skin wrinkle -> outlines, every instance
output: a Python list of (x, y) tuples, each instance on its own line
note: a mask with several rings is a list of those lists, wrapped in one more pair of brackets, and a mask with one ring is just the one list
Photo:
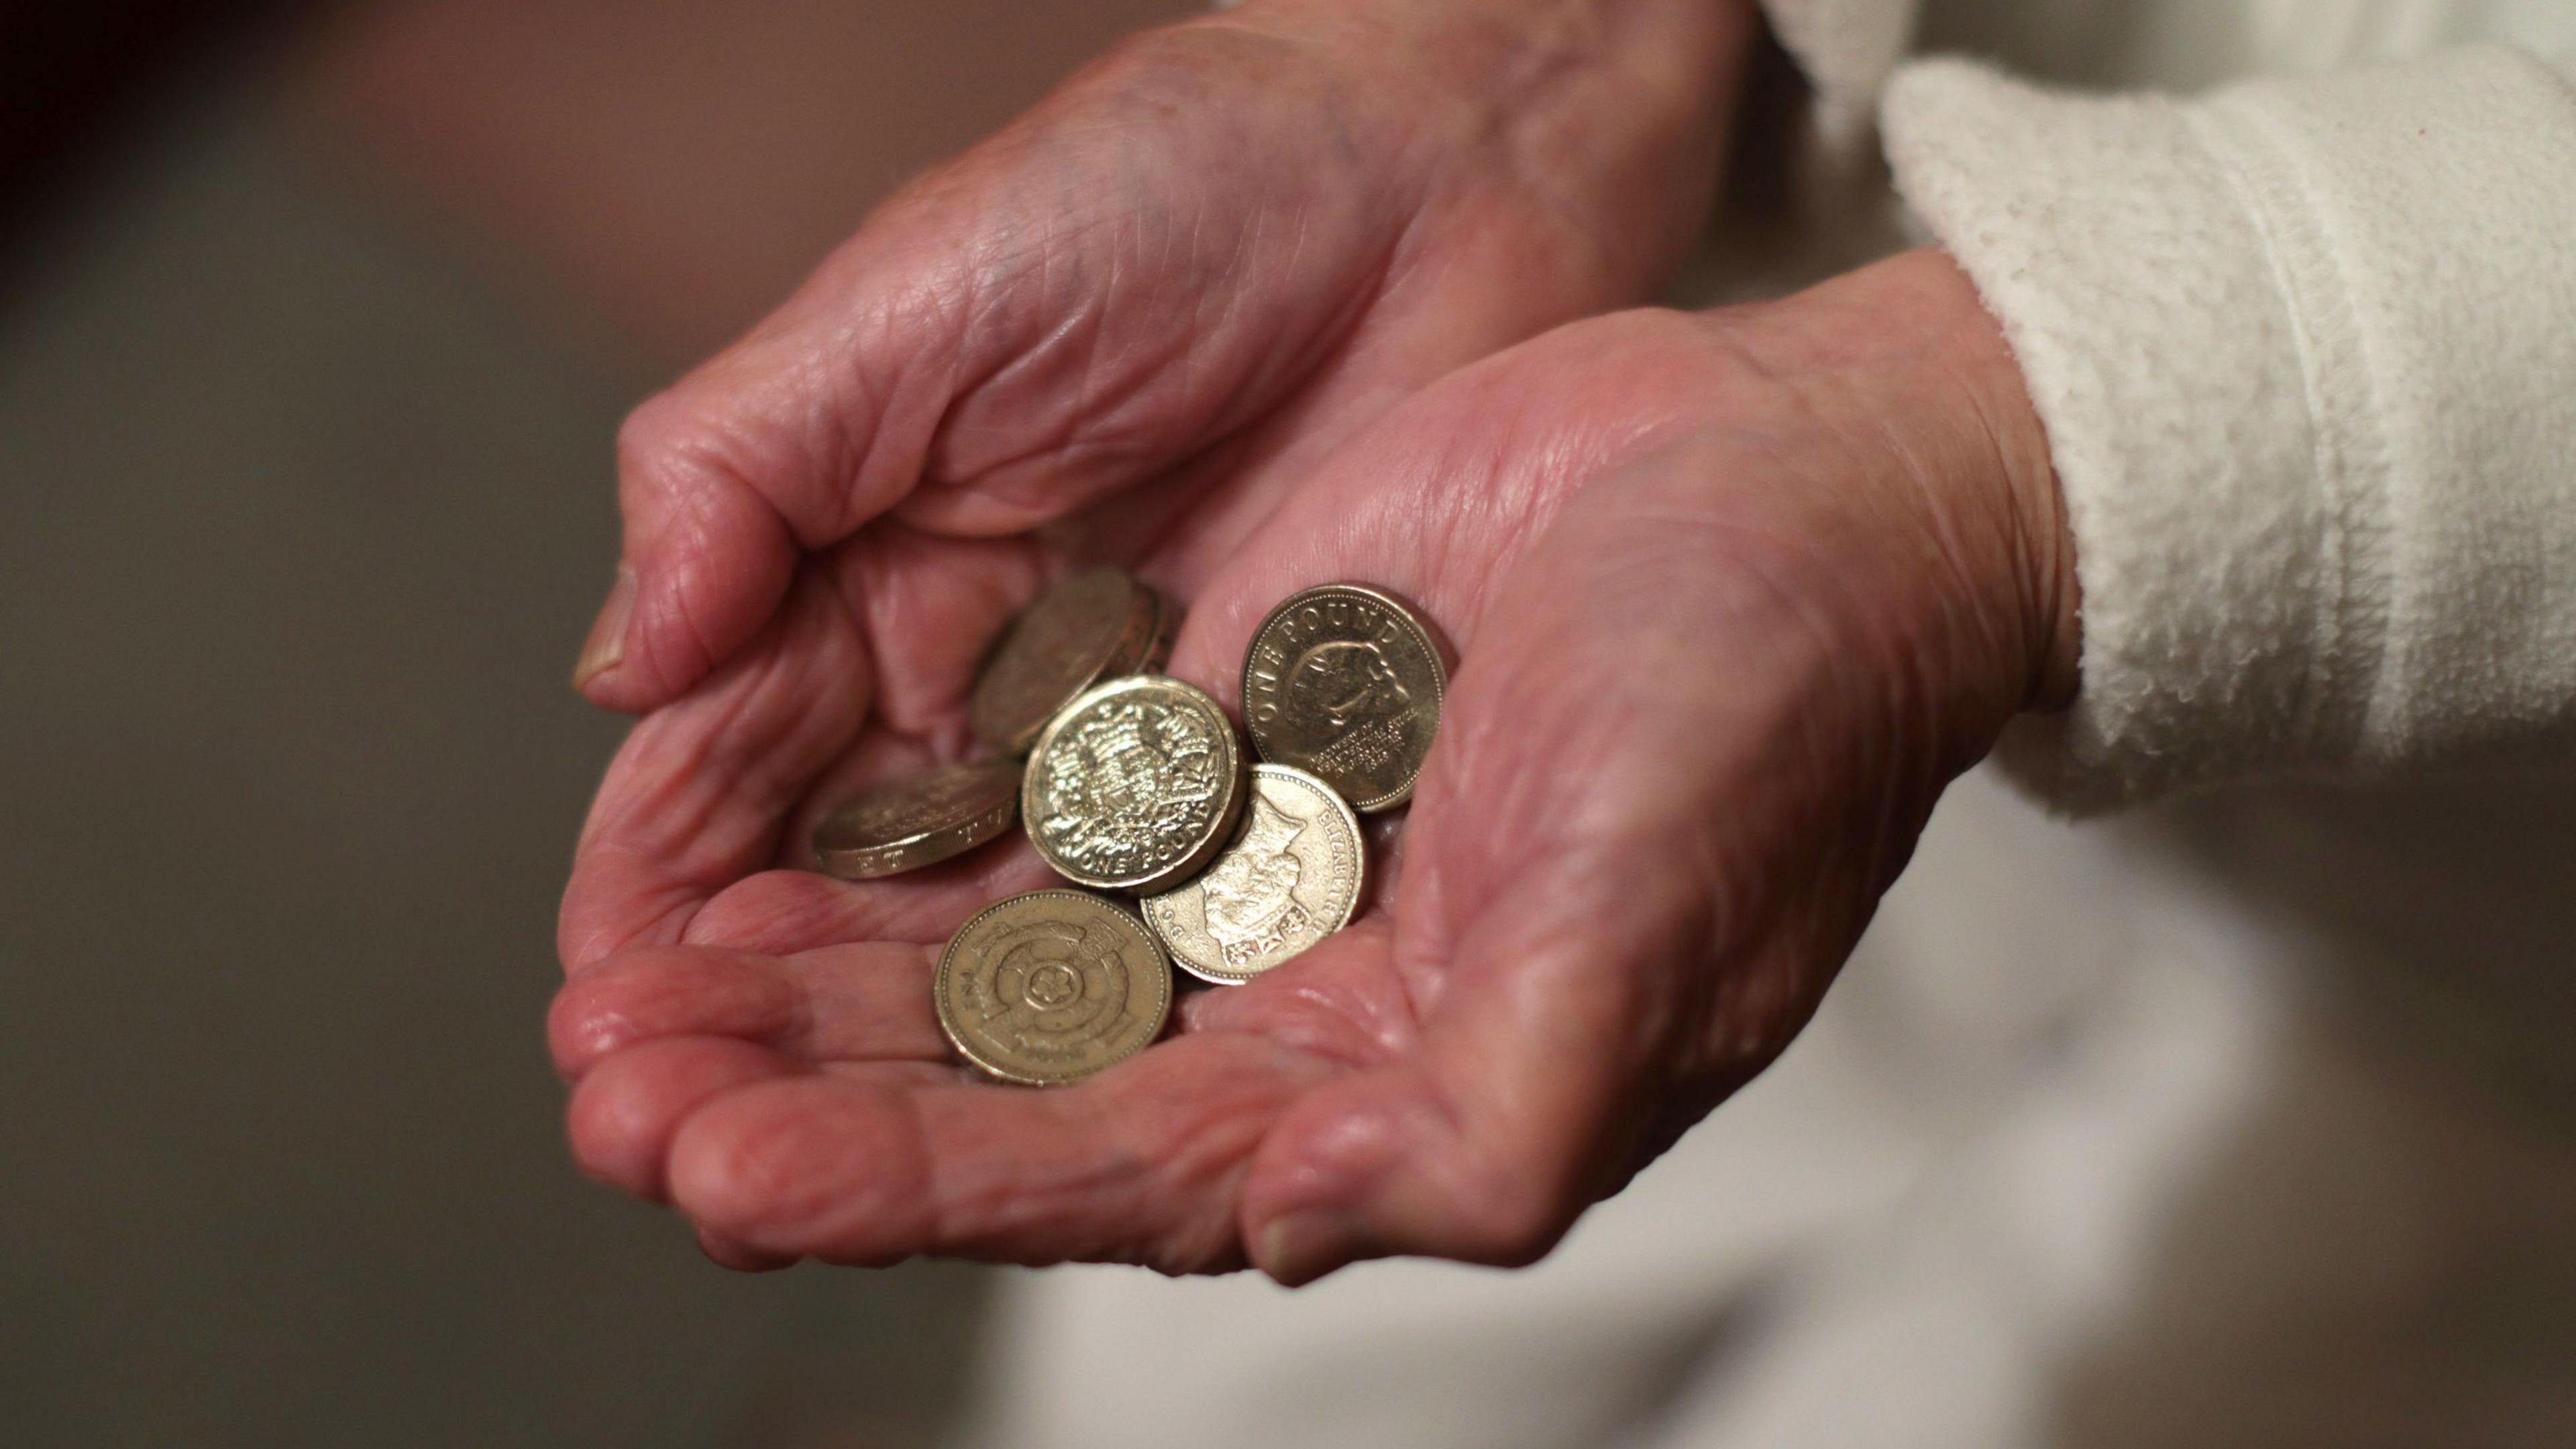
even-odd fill
[[(820, 435), (829, 438), (836, 453), (813, 466), (814, 476), (820, 481), (838, 480), (842, 506), (834, 522), (833, 537), (841, 537), (864, 524), (873, 491), (868, 485), (886, 417), (902, 415), (898, 402), (923, 364), (923, 350), (911, 344), (912, 338), (958, 335), (945, 326), (906, 325), (906, 306), (940, 307), (935, 293), (920, 301), (900, 292), (894, 298), (861, 307), (850, 329), (836, 329), (816, 351), (813, 370), (825, 401), (827, 420), (838, 423)], [(896, 358), (892, 377), (880, 377), (875, 369), (855, 364), (855, 359), (868, 356)], [(954, 371), (954, 350), (943, 350), (944, 370)], [(893, 470), (881, 467), (873, 470), (878, 477)]]
[[(1102, 440), (1103, 420), (1080, 426), (1071, 420), (1087, 416), (1109, 421), (1125, 410), (1151, 410), (1137, 400), (1151, 389), (1165, 386), (1177, 372), (1184, 395), (1202, 392), (1203, 334), (1192, 328), (1175, 340), (1172, 356), (1155, 363), (1126, 362), (1113, 371), (1125, 380), (1113, 388), (1095, 381), (1102, 371), (1097, 361), (1107, 323), (1094, 315), (1086, 315), (1088, 355), (1073, 393), (1081, 405), (1067, 413), (1068, 423), (1055, 437), (977, 467), (961, 485), (990, 490), (993, 472), (1038, 463), (1053, 463), (1087, 470), (1094, 457), (1140, 459), (1151, 456), (1151, 450), (1130, 442)], [(1248, 390), (1267, 390), (1258, 368), (1248, 369), (1212, 407), (1197, 409), (1218, 418), (1238, 409), (1232, 404)], [(1014, 368), (1034, 368), (1047, 359), (1034, 352)], [(1328, 351), (1342, 325), (1329, 328), (1318, 353)], [(1256, 219), (1254, 235), (1244, 245), (1257, 246), (1262, 219)], [(1049, 339), (1048, 348), (1061, 346), (1061, 337)], [(1105, 299), (1098, 310), (1108, 310), (1115, 300)], [(1007, 373), (996, 382), (1016, 380)], [(1023, 504), (1033, 513), (1044, 509)], [(1117, 274), (1113, 263), (1112, 288)]]
[[(1805, 299), (1711, 322), (1639, 313), (1539, 337), (1390, 407), (1405, 388), (1592, 297), (1596, 284), (1543, 205), (1497, 196), (1348, 217), (1300, 193), (1236, 217), (1187, 208), (1032, 265), (1049, 277), (993, 320), (1057, 338), (1050, 361), (969, 393), (991, 408), (1079, 384), (1086, 416), (1124, 427), (1167, 405), (1185, 471), (1136, 508), (1158, 541), (1134, 559), (1194, 602), (1175, 667), (1220, 675), (1290, 568), (1403, 581), (1474, 644), (1413, 814), (1406, 869), (1334, 948), (1183, 1015), (1181, 1035), (1062, 1098), (966, 1087), (955, 1073), (881, 1058), (932, 1025), (925, 1014), (869, 1033), (866, 960), (799, 959), (811, 1029), (798, 1055), (857, 1054), (799, 1092), (711, 1103), (682, 1127), (672, 1161), (712, 1173), (726, 1132), (793, 1135), (836, 1117), (848, 1133), (917, 1135), (919, 1162), (828, 1153), (796, 1184), (736, 1183), (816, 1214), (743, 1240), (764, 1251), (1140, 1257), (1169, 1270), (1233, 1266), (1281, 1212), (1315, 1208), (1357, 1235), (1272, 1269), (1298, 1277), (1382, 1247), (1517, 1260), (1535, 1253), (1667, 1131), (1675, 1082), (1700, 1098), (1776, 1052), (1812, 1008), (1987, 697), (1932, 672), (1988, 669), (2007, 597), (1964, 596), (1958, 574), (1996, 531), (1974, 520), (1985, 495), (1926, 496), (1927, 469), (1972, 465), (1975, 450), (1866, 425), (1923, 386), (1908, 345), (1942, 362), (1952, 307), (1974, 295), (1917, 256)], [(1085, 517), (984, 560), (929, 532), (878, 557), (838, 602), (889, 691), (952, 689), (936, 659), (966, 649), (962, 578), (1051, 569), (1115, 480), (1105, 470), (1054, 499)], [(760, 762), (802, 788), (798, 813), (898, 735), (797, 725), (820, 676), (744, 682), (735, 717), (683, 711), (676, 736), (646, 741), (627, 799), (657, 798), (694, 732), (739, 741), (766, 729), (811, 758)], [(1016, 856), (983, 867), (779, 899), (815, 942), (938, 929), (1028, 863)], [(1310, 340), (1325, 315), (1351, 319), (1283, 411), (1247, 423), (1238, 452), (1210, 451), (1203, 434), (1293, 355), (1262, 332)], [(1725, 682), (1594, 674), (1623, 628), (1708, 664)], [(1676, 867), (1609, 930), (1579, 902), (1637, 871), (1641, 851)], [(1489, 1074), (1572, 1041), (1608, 1041), (1610, 1056), (1495, 1083)], [(1253, 294), (1223, 274), (1282, 256), (1317, 275)], [(1547, 594), (1583, 577), (1606, 580), (1616, 607), (1568, 616)], [(1198, 331), (1220, 317), (1244, 330), (1212, 347), (1156, 352), (1171, 321)], [(1700, 580), (1693, 552), (1757, 561), (1775, 580)], [(1113, 384), (1152, 358), (1172, 364), (1155, 399), (1122, 400)], [(1133, 316), (1171, 268), (1217, 277)], [(654, 820), (595, 843), (652, 861)], [(741, 1238), (722, 1213), (760, 1206), (705, 1189), (716, 1236)], [(756, 827), (758, 813), (691, 799), (727, 832)], [(1364, 301), (1341, 293), (1355, 255), (1382, 281)], [(909, 619), (935, 637), (898, 659), (888, 638)], [(904, 1194), (947, 1193), (949, 1215), (915, 1219)], [(1537, 766), (1571, 750), (1596, 764), (1579, 780)], [(1119, 269), (1105, 315), (1080, 311), (1101, 299), (1100, 246)], [(1509, 853), (1553, 841), (1551, 873)], [(1092, 331), (1051, 332), (1070, 306)], [(1806, 623), (1754, 591), (1790, 594)], [(1352, 527), (1356, 499), (1385, 526)]]
[[(671, 1154), (674, 1197), (700, 1225), (759, 1250), (795, 1251), (786, 1238), (786, 1229), (849, 1204), (814, 1192), (808, 1172), (813, 1165), (831, 1160), (827, 1153), (795, 1150), (809, 1145), (849, 1156), (856, 1150), (851, 1136), (836, 1130), (852, 1105), (866, 1105), (868, 1089), (856, 1083), (826, 1084), (817, 1077), (755, 1082), (703, 1105), (676, 1126)], [(773, 1122), (762, 1132), (737, 1131), (718, 1145), (713, 1126), (751, 1117), (789, 1094), (807, 1094), (828, 1088), (842, 1109), (818, 1122), (808, 1118), (803, 1131), (785, 1138)], [(888, 1189), (874, 1194), (870, 1207), (922, 1200), (919, 1142), (887, 1143), (881, 1131), (870, 1134), (868, 1157), (886, 1176)]]
[[(701, 628), (701, 620), (714, 611), (725, 586), (702, 567), (683, 567), (674, 571), (675, 584), (660, 598), (639, 597), (627, 648), (662, 678), (689, 677), (723, 657)], [(719, 470), (696, 473), (710, 485), (702, 488), (665, 487), (668, 496), (682, 500), (677, 517), (667, 515), (653, 549), (689, 560), (722, 557), (721, 532), (711, 520), (733, 490), (750, 491), (741, 481)], [(693, 654), (687, 661), (671, 661), (667, 652), (674, 637), (684, 641)], [(771, 606), (778, 607), (792, 583), (792, 576), (771, 592)]]
[[(926, 1116), (928, 1099), (911, 1103), (911, 1115), (932, 1165), (929, 1175), (936, 1239), (972, 1245), (1007, 1236), (1012, 1228), (1047, 1221), (1058, 1197), (1095, 1198), (1112, 1193), (1131, 1203), (1136, 1196), (1132, 1184), (1144, 1160), (1138, 1153), (1123, 1152), (1095, 1163), (1087, 1174), (1038, 1182), (993, 1175), (963, 1191), (938, 1187), (958, 1176), (936, 1166), (937, 1134), (930, 1131)], [(1097, 1255), (1119, 1261), (1137, 1261), (1144, 1246), (1111, 1239), (1089, 1244)], [(1097, 1099), (1071, 1100), (1081, 1094), (1068, 1094), (1058, 1107), (1058, 1115), (1075, 1107), (1095, 1108)], [(1123, 1220), (1151, 1216), (1133, 1210), (1113, 1215)], [(1108, 1125), (1094, 1109), (1092, 1128)]]
[[(737, 812), (745, 795), (773, 811), (803, 792), (803, 781), (777, 772), (778, 757), (805, 753), (792, 747), (799, 730), (815, 728), (811, 712), (764, 709), (780, 691), (801, 698), (803, 691), (781, 679), (793, 670), (775, 649), (758, 657), (739, 672), (718, 676), (706, 708), (712, 726), (684, 741), (660, 791), (639, 798), (628, 813), (607, 812), (584, 833), (593, 838), (624, 830), (651, 842), (675, 842), (657, 847), (666, 857), (706, 859), (708, 866), (684, 871), (664, 891), (688, 893), (708, 869), (723, 870), (725, 862), (772, 857), (776, 830), (724, 830), (725, 819), (748, 820)], [(661, 939), (679, 939), (695, 913), (685, 893), (679, 903), (648, 918), (649, 929)], [(815, 627), (815, 600), (779, 625), (782, 637)], [(864, 654), (858, 662), (841, 662), (828, 657), (805, 663), (829, 669), (839, 662), (845, 677), (867, 678)], [(784, 735), (743, 725), (764, 715), (783, 716)], [(583, 961), (595, 954), (596, 940), (583, 941)], [(644, 851), (630, 844), (623, 853), (641, 859)], [(837, 600), (836, 590), (810, 590)]]

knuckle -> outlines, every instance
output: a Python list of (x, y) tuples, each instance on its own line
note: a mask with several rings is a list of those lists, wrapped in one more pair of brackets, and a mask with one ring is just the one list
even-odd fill
[(614, 446), (622, 476), (661, 476), (677, 460), (702, 455), (712, 433), (699, 411), (677, 388), (656, 394), (631, 409), (619, 426)]
[(629, 507), (654, 523), (672, 515), (684, 517), (713, 513), (725, 498), (752, 490), (750, 480), (762, 474), (745, 439), (752, 427), (696, 394), (695, 384), (684, 382), (637, 405), (620, 424), (615, 446), (621, 491)]

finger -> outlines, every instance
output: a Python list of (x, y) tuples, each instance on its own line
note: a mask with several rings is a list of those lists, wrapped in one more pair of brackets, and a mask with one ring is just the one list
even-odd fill
[(1208, 1271), (1240, 1264), (1234, 1197), (1244, 1161), (1285, 1104), (1330, 1069), (1326, 1064), (1254, 1037), (1201, 1035), (1176, 1038), (1076, 1087), (1036, 1091), (973, 1084), (935, 1085), (859, 1071), (756, 1083), (706, 1103), (678, 1130), (667, 1161), (673, 1202), (702, 1226), (762, 1252), (880, 1265), (922, 1252), (1029, 1264), (1072, 1260), (1142, 1262), (1170, 1271)]
[(803, 1011), (803, 994), (785, 962), (746, 952), (664, 947), (646, 948), (610, 958), (574, 973), (557, 992), (548, 1012), (547, 1032), (550, 1051), (558, 1073), (575, 1083), (606, 1058), (645, 1041), (675, 1036), (727, 1037), (767, 1045), (797, 1028)]
[(766, 1254), (703, 1229), (692, 1229), (700, 1250), (711, 1261), (718, 1265), (738, 1272), (751, 1273), (775, 1272), (793, 1266), (800, 1260), (792, 1256)]
[(760, 644), (683, 699), (638, 723), (609, 767), (584, 828), (559, 917), (557, 946), (567, 968), (576, 968), (631, 944), (677, 941), (690, 916), (718, 889), (774, 859), (782, 819), (825, 765), (848, 748), (866, 718), (871, 678), (868, 657), (842, 599), (818, 573), (808, 573)]
[(802, 1061), (949, 1061), (950, 1051), (933, 1018), (930, 985), (937, 952), (924, 946), (860, 941), (780, 957), (700, 947), (649, 948), (627, 953), (580, 972), (560, 991), (549, 1017), (549, 1038), (559, 1069), (576, 1080), (601, 1062), (646, 1041), (670, 1037), (729, 1037), (761, 1045)]
[(784, 1055), (745, 1041), (719, 1037), (672, 1037), (647, 1042), (601, 1061), (575, 1086), (566, 1108), (567, 1135), (574, 1160), (588, 1175), (642, 1197), (660, 1201), (664, 1196), (663, 1169), (672, 1132), (693, 1110), (731, 1089), (805, 1070)]
[[(1613, 1188), (1636, 1143), (1636, 1117), (1650, 1080), (1640, 1067), (1658, 1061), (1662, 1015), (1632, 963), (1687, 948), (1680, 929), (1651, 940), (1602, 938), (1604, 926), (1515, 903), (1463, 943), (1482, 969), (1459, 968), (1411, 1055), (1327, 1085), (1294, 1106), (1262, 1148), (1247, 1189), (1243, 1230), (1255, 1264), (1285, 1284), (1299, 1284), (1356, 1259), (1405, 1253), (1517, 1267), (1552, 1247), (1582, 1209)], [(1617, 881), (1577, 882), (1550, 873), (1515, 896), (1615, 886)]]
[(1337, 1064), (1357, 1068), (1397, 1058), (1414, 1048), (1418, 1034), (1411, 1008), (1390, 968), (1391, 923), (1382, 911), (1365, 917), (1240, 987), (1189, 992), (1175, 1006), (1184, 1031), (1253, 1034)]
[(860, 628), (876, 666), (874, 707), (878, 719), (895, 732), (955, 750), (966, 745), (963, 706), (977, 668), (992, 641), (1063, 563), (1030, 539), (961, 539), (932, 536), (887, 520), (832, 553), (828, 567)]
[(577, 681), (597, 703), (636, 710), (669, 700), (752, 638), (786, 587), (798, 550), (822, 550), (893, 508), (939, 532), (989, 535), (1019, 531), (1157, 471), (1254, 418), (1311, 371), (1354, 323), (1394, 240), (1403, 199), (1345, 176), (1332, 140), (1315, 129), (1292, 52), (1211, 26), (1147, 37), (1083, 74), (1018, 124), (892, 200), (759, 330), (633, 414), (619, 440), (624, 567), (634, 582), (604, 615)]
[(1062, 882), (1016, 834), (945, 862), (880, 880), (842, 881), (801, 870), (777, 870), (751, 876), (720, 892), (691, 919), (684, 934), (685, 941), (784, 955), (840, 941), (872, 940), (940, 944), (973, 912), (1005, 896)]

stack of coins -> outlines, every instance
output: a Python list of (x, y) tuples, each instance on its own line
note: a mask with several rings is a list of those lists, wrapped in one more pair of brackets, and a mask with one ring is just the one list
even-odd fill
[(1004, 833), (1016, 813), (1039, 856), (1077, 887), (1029, 892), (985, 907), (952, 936), (932, 985), (940, 1023), (965, 1060), (1000, 1080), (1046, 1086), (1078, 1080), (1142, 1049), (1163, 1031), (1172, 998), (1171, 964), (1208, 983), (1238, 985), (1292, 958), (1348, 923), (1361, 900), (1367, 853), (1358, 815), (1404, 804), (1438, 728), (1448, 657), (1432, 627), (1404, 602), (1381, 590), (1345, 583), (1305, 589), (1278, 605), (1255, 634), (1243, 665), (1242, 690), (1251, 750), (1214, 697), (1159, 670), (1178, 616), (1154, 591), (1114, 568), (1073, 573), (1040, 595), (1005, 631), (980, 670), (969, 703), (969, 724), (1001, 757), (894, 780), (853, 796), (819, 825), (812, 843), (826, 870), (852, 879), (887, 875), (943, 861)]

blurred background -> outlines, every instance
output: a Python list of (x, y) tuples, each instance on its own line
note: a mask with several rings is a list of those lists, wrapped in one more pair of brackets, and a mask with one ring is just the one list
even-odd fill
[(740, 1278), (703, 1263), (678, 1223), (578, 1178), (559, 1144), (560, 1093), (542, 1049), (555, 895), (586, 797), (622, 726), (577, 701), (564, 679), (615, 558), (610, 438), (627, 406), (756, 318), (897, 182), (1005, 119), (1121, 32), (1191, 8), (1171, 0), (768, 0), (405, 0), (312, 6), (93, 0), (0, 6), (0, 623), (0, 1441), (13, 1445), (914, 1445), (932, 1441), (973, 1376), (984, 1276), (954, 1266)]

